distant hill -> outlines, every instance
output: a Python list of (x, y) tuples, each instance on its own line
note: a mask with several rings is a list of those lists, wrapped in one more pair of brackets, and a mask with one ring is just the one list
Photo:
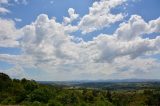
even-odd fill
[(160, 80), (154, 79), (122, 79), (120, 80), (98, 80), (94, 81), (90, 80), (72, 81), (38, 81), (38, 83), (43, 84), (50, 85), (54, 85), (63, 87), (67, 86), (65, 87), (83, 88), (91, 88), (95, 89), (93, 88), (100, 89), (107, 89), (118, 90), (122, 89), (129, 90), (141, 89), (145, 88), (160, 87)]

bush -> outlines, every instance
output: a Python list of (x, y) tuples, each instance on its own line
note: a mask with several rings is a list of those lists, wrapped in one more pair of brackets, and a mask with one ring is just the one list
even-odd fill
[(32, 106), (41, 106), (42, 104), (38, 101), (34, 101), (32, 104)]
[(64, 106), (59, 102), (54, 100), (50, 100), (48, 104), (48, 106)]
[(8, 105), (9, 104), (13, 104), (11, 105), (15, 104), (15, 101), (13, 97), (9, 97), (5, 99), (1, 102), (1, 104)]
[(50, 97), (50, 95), (47, 89), (43, 88), (41, 88), (34, 90), (29, 96), (29, 100), (32, 102), (36, 101), (41, 102), (47, 103)]

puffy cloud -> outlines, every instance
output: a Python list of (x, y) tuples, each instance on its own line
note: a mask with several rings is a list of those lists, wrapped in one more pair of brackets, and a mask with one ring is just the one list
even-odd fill
[(21, 35), (21, 31), (17, 29), (16, 29), (14, 21), (0, 18), (0, 26), (1, 24), (0, 33), (0, 46), (3, 47), (1, 46), (5, 47), (9, 46), (10, 47), (14, 47), (19, 45), (19, 42), (17, 41), (20, 37)]
[(150, 33), (159, 32), (160, 34), (160, 17), (155, 20), (153, 20), (149, 21), (149, 23)]
[(28, 3), (28, 1), (26, 0), (14, 0), (14, 2), (18, 4), (22, 4), (27, 5)]
[(0, 4), (7, 4), (8, 2), (8, 0), (0, 0)]
[[(145, 78), (149, 79), (156, 78), (154, 79), (159, 78), (153, 74), (155, 73), (159, 73), (158, 71), (160, 67), (160, 65), (159, 61), (155, 60), (157, 59), (151, 58), (139, 58), (133, 59), (135, 60), (128, 58), (124, 57), (122, 58), (118, 58), (115, 60), (115, 64), (117, 72), (115, 76), (117, 77), (124, 78), (138, 78), (142, 79)], [(156, 77), (153, 77), (154, 76)]]
[[(25, 26), (23, 29), (24, 34), (21, 43), (22, 47), (26, 54), (32, 55), (37, 59), (37, 63), (39, 60), (40, 64), (42, 62), (46, 62), (50, 63), (57, 64), (68, 62), (73, 60), (74, 59), (78, 58), (76, 53), (71, 50), (73, 49), (77, 50), (79, 48), (77, 48), (75, 43), (71, 42), (71, 38), (66, 31), (66, 27), (56, 22), (55, 19), (49, 19), (47, 15), (43, 14), (42, 14), (40, 15), (39, 15), (35, 22), (34, 22), (30, 25)], [(62, 30), (59, 30), (60, 29)]]
[(116, 34), (118, 38), (118, 39), (123, 40), (130, 40), (134, 39), (138, 37), (142, 37), (145, 34), (155, 33), (160, 31), (160, 18), (157, 18), (159, 19), (149, 21), (148, 23), (144, 21), (142, 17), (137, 15), (132, 15), (128, 22), (126, 23), (127, 22), (122, 23), (118, 29), (117, 28)]
[(15, 18), (13, 19), (17, 22), (21, 22), (23, 20), (19, 18)]
[(72, 8), (70, 8), (68, 9), (69, 17), (64, 17), (64, 23), (65, 25), (70, 23), (75, 20), (79, 17), (79, 14), (76, 14), (74, 9)]
[(0, 14), (4, 14), (9, 13), (11, 12), (5, 8), (1, 7), (0, 8)]
[[(12, 0), (0, 0), (0, 14), (4, 14), (11, 13), (11, 11), (3, 7), (6, 5), (9, 6), (9, 5), (11, 1)], [(28, 4), (27, 0), (14, 0), (14, 2), (18, 4), (22, 4), (27, 5)]]
[(4, 5), (8, 4), (8, 0), (0, 0), (0, 14), (6, 14), (11, 12), (7, 9), (1, 6), (3, 4)]
[[(141, 79), (146, 78), (150, 79), (149, 78), (158, 78), (160, 77), (156, 74), (158, 76), (153, 75), (153, 73), (159, 73), (160, 64), (156, 59), (150, 58), (137, 58), (133, 60), (127, 57), (119, 57), (121, 58), (117, 58), (114, 62), (110, 63), (94, 63), (76, 64), (63, 64), (50, 67), (45, 66), (45, 70), (47, 70), (47, 78), (43, 78), (49, 80), (58, 80), (62, 81), (67, 80), (95, 80), (112, 79), (116, 79), (135, 78), (139, 78)], [(44, 77), (43, 75), (42, 77)], [(43, 67), (44, 69), (44, 66)], [(53, 71), (50, 71), (51, 70)]]
[(127, 0), (101, 0), (98, 2), (94, 2), (92, 6), (92, 7), (89, 8), (89, 13), (87, 15), (83, 16), (80, 22), (79, 23), (79, 27), (82, 31), (83, 34), (95, 31), (101, 29), (110, 25), (118, 21), (122, 20), (124, 16), (123, 15), (122, 13), (117, 14), (113, 14), (111, 13), (111, 9), (112, 9), (119, 5), (121, 5)]
[(12, 68), (8, 69), (4, 71), (0, 70), (0, 72), (4, 72), (10, 76), (12, 78), (20, 79), (25, 78), (29, 78), (22, 67), (18, 65), (17, 65)]
[(13, 64), (18, 65), (25, 67), (35, 67), (36, 63), (34, 60), (34, 57), (32, 57), (29, 55), (16, 55), (4, 54), (0, 54), (0, 60), (3, 61)]
[(151, 56), (153, 54), (157, 51), (159, 51), (159, 47), (156, 45), (159, 45), (159, 37), (157, 37), (154, 39), (141, 39), (141, 38), (130, 41), (125, 41), (125, 42), (120, 40), (115, 37), (117, 36), (108, 35), (102, 34), (104, 35), (99, 35), (98, 37), (94, 38), (94, 40), (90, 42), (90, 43), (87, 47), (89, 52), (94, 54), (89, 54), (89, 56), (92, 56), (93, 61), (96, 62), (104, 63), (105, 62), (111, 62), (115, 59), (119, 57), (128, 56), (133, 59), (134, 58), (144, 55), (149, 54), (149, 52)]
[(6, 40), (1, 40), (0, 43), (0, 47), (18, 47), (19, 46), (19, 42), (15, 40), (9, 39), (4, 39)]
[(17, 30), (16, 30), (14, 21), (0, 18), (0, 24), (2, 28), (0, 30), (0, 37), (1, 39), (5, 39), (9, 38), (13, 39), (17, 38), (14, 36), (17, 36)]
[[(49, 65), (66, 64), (72, 64), (79, 63), (77, 64), (88, 63), (101, 63), (112, 62), (117, 58), (125, 56), (129, 56), (131, 58), (135, 58), (144, 55), (148, 54), (152, 55), (152, 54), (157, 52), (160, 48), (157, 46), (160, 42), (159, 37), (157, 37), (154, 39), (145, 39), (138, 36), (139, 35), (141, 35), (141, 31), (145, 33), (149, 33), (148, 28), (144, 27), (143, 30), (141, 30), (137, 29), (136, 33), (133, 34), (128, 32), (129, 35), (133, 35), (134, 39), (130, 36), (130, 40), (121, 40), (121, 36), (126, 36), (128, 37), (125, 32), (124, 34), (119, 33), (119, 30), (125, 31), (123, 29), (124, 26), (127, 31), (128, 25), (130, 23), (135, 24), (131, 26), (133, 27), (129, 27), (130, 32), (134, 32), (135, 31), (137, 27), (148, 25), (149, 24), (145, 23), (141, 17), (136, 15), (132, 16), (126, 24), (121, 24), (117, 31), (112, 35), (101, 34), (96, 37), (91, 41), (86, 42), (82, 40), (78, 43), (73, 41), (77, 38), (71, 37), (69, 33), (73, 26), (66, 26), (62, 24), (56, 22), (55, 18), (49, 19), (47, 15), (43, 14), (42, 14), (37, 17), (36, 21), (29, 25), (27, 25), (21, 29), (21, 35), (23, 36), (17, 36), (17, 31), (18, 31), (14, 26), (14, 22), (9, 20), (3, 20), (4, 24), (3, 24), (5, 29), (6, 26), (6, 30), (3, 29), (1, 32), (1, 39), (12, 40), (15, 42), (9, 42), (16, 45), (16, 44), (20, 43), (20, 46), (25, 55), (29, 56), (34, 60), (34, 64), (40, 64), (38, 65), (44, 64), (44, 63)], [(152, 25), (151, 32), (153, 32), (153, 28), (155, 30), (154, 33), (157, 29), (157, 23), (156, 25)], [(150, 21), (149, 23), (157, 22), (158, 19)], [(12, 44), (5, 44), (9, 46)], [(5, 45), (3, 40), (3, 42), (4, 43), (0, 45)], [(20, 38), (19, 42), (17, 39)], [(142, 24), (139, 23), (144, 23)]]
[(68, 26), (64, 26), (64, 29), (66, 33), (70, 33), (75, 32), (79, 29), (78, 28), (77, 26), (67, 25)]

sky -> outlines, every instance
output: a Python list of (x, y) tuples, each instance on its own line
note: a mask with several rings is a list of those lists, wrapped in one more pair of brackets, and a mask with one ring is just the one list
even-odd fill
[(24, 78), (32, 79), (40, 81), (60, 81), (83, 80), (96, 80), (119, 79), (160, 79), (160, 5), (160, 0), (75, 0), (4, 0), (0, 0), (0, 71), (9, 75), (13, 78), (19, 79)]

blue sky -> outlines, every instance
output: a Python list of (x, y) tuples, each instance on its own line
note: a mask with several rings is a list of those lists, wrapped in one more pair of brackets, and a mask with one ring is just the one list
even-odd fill
[(116, 79), (133, 78), (158, 79), (160, 74), (159, 70), (160, 66), (160, 47), (159, 49), (160, 42), (159, 38), (160, 32), (160, 0), (96, 0), (69, 0), (65, 1), (57, 0), (1, 0), (0, 5), (0, 71), (8, 74), (15, 78), (20, 78), (25, 77), (37, 80), (83, 80), (88, 79), (92, 80), (103, 79)]

